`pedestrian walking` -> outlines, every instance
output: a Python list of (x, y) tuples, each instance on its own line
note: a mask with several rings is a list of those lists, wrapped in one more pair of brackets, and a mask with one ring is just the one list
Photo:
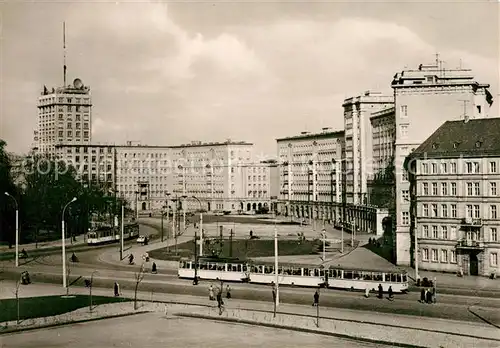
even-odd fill
[(114, 285), (114, 296), (117, 297), (119, 296), (119, 286), (117, 282), (115, 282)]
[(426, 302), (430, 304), (432, 303), (432, 293), (429, 288), (428, 290), (427, 288), (426, 293)]
[(313, 297), (313, 299), (314, 301), (312, 305), (314, 306), (318, 306), (319, 302), (319, 292), (317, 289)]
[(383, 288), (381, 284), (379, 284), (378, 289), (378, 296), (381, 300), (383, 297)]
[(229, 285), (227, 285), (226, 290), (226, 298), (229, 299), (231, 298), (231, 292), (230, 292), (231, 290)]
[(365, 289), (365, 298), (368, 298), (369, 296), (370, 291), (370, 287), (368, 284)]
[(420, 301), (421, 303), (425, 303), (426, 299), (426, 295), (425, 291), (426, 292), (425, 288), (422, 288), (421, 291), (420, 297)]
[(153, 262), (152, 267), (152, 273), (155, 274), (157, 273), (157, 266), (155, 262)]
[(222, 297), (222, 288), (218, 290), (217, 295), (217, 299), (219, 311), (219, 315), (222, 315), (223, 309), (223, 305), (224, 305)]
[(210, 285), (209, 290), (209, 300), (215, 300), (213, 285)]
[(393, 300), (393, 293), (392, 286), (390, 286), (388, 290), (388, 296), (389, 300)]

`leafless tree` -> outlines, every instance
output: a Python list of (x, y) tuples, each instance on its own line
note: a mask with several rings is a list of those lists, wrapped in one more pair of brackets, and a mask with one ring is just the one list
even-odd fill
[(140, 267), (140, 269), (135, 274), (135, 282), (134, 301), (134, 310), (137, 310), (137, 296), (139, 285), (142, 281), (144, 279), (145, 273), (145, 268), (143, 263)]

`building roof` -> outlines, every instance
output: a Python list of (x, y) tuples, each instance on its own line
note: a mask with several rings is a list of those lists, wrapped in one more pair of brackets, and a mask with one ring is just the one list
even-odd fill
[(498, 141), (500, 132), (500, 117), (496, 118), (487, 118), (467, 120), (451, 121), (446, 122), (442, 125), (415, 150), (408, 157), (419, 159), (426, 158), (455, 158), (466, 157), (470, 158), (477, 157), (492, 157), (496, 156), (500, 157), (500, 142)]
[(343, 130), (341, 131), (331, 131), (316, 133), (303, 132), (299, 135), (287, 137), (279, 138), (276, 139), (277, 142), (284, 141), (296, 140), (317, 139), (321, 139), (337, 137), (343, 137), (345, 132)]

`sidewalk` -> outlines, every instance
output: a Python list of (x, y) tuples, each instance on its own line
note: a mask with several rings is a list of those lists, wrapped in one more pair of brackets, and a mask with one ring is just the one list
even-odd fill
[[(225, 312), (220, 316), (216, 307), (216, 303), (202, 297), (155, 293), (139, 291), (138, 298), (144, 301), (167, 301), (171, 304), (155, 304), (141, 303), (141, 310), (161, 312), (169, 314), (208, 318), (212, 319), (245, 322), (299, 329), (315, 330), (319, 333), (329, 333), (367, 339), (404, 343), (428, 347), (498, 347), (500, 343), (500, 330), (485, 324), (431, 318), (340, 309), (320, 308), (320, 316), (319, 329), (316, 325), (316, 308), (311, 306), (280, 304), (277, 317), (273, 318), (273, 306), (268, 302), (225, 299)], [(21, 297), (48, 295), (64, 295), (64, 290), (58, 286), (39, 284), (33, 284), (28, 287), (23, 287), (20, 294)], [(102, 313), (107, 315), (120, 314), (125, 311), (124, 306), (128, 306), (129, 312), (133, 312), (131, 303), (122, 303), (115, 309), (108, 304)], [(96, 295), (109, 296), (113, 289), (92, 288), (92, 293)], [(88, 295), (89, 288), (72, 288), (70, 293)], [(12, 288), (13, 284), (8, 283), (0, 292), (2, 298), (11, 297), (5, 289)], [(122, 296), (133, 298), (133, 291), (124, 290)], [(88, 308), (79, 310), (79, 312), (88, 312)]]
[[(42, 242), (38, 243), (20, 244), (19, 247), (19, 252), (21, 252), (24, 248), (27, 252), (37, 250), (41, 250), (45, 249), (52, 248), (62, 247), (62, 239), (52, 241), (48, 242)], [(71, 241), (71, 238), (66, 238), (65, 243), (66, 247), (73, 246), (82, 245), (86, 245), (86, 239), (83, 234), (76, 236), (76, 241)], [(6, 253), (10, 252), (15, 254), (15, 245), (14, 243), (10, 249), (8, 245), (0, 245), (0, 253)]]

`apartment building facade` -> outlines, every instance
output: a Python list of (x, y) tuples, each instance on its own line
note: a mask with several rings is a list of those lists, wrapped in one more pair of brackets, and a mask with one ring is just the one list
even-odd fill
[(406, 167), (409, 171), (410, 189), (401, 193), (410, 204), (410, 210), (401, 212), (402, 223), (410, 229), (412, 238), (412, 257), (417, 258), (420, 269), (450, 272), (460, 272), (466, 275), (488, 275), (500, 271), (499, 265), (500, 243), (499, 235), (500, 227), (500, 146), (498, 142), (500, 131), (500, 118), (447, 121), (440, 127), (407, 158)]
[(34, 131), (33, 148), (35, 154), (42, 154), (54, 156), (56, 151), (56, 145), (61, 144), (72, 144), (77, 145), (88, 144), (91, 142), (92, 114), (92, 99), (90, 91), (90, 87), (84, 85), (81, 79), (76, 78), (71, 85), (50, 89), (44, 88), (38, 100), (38, 120), (37, 127)]
[(435, 65), (420, 65), (416, 70), (406, 69), (396, 74), (391, 85), (394, 91), (395, 109), (395, 143), (394, 158), (396, 188), (394, 226), (394, 234), (393, 238), (396, 264), (401, 265), (410, 265), (412, 259), (411, 254), (411, 242), (409, 225), (405, 223), (409, 212), (410, 203), (405, 196), (409, 189), (408, 173), (403, 169), (403, 164), (406, 157), (421, 144), (435, 130), (445, 121), (458, 119), (464, 114), (471, 118), (484, 118), (488, 116), (492, 98), (487, 89), (489, 85), (476, 82), (470, 70), (461, 68), (455, 69), (444, 69), (438, 60)]

